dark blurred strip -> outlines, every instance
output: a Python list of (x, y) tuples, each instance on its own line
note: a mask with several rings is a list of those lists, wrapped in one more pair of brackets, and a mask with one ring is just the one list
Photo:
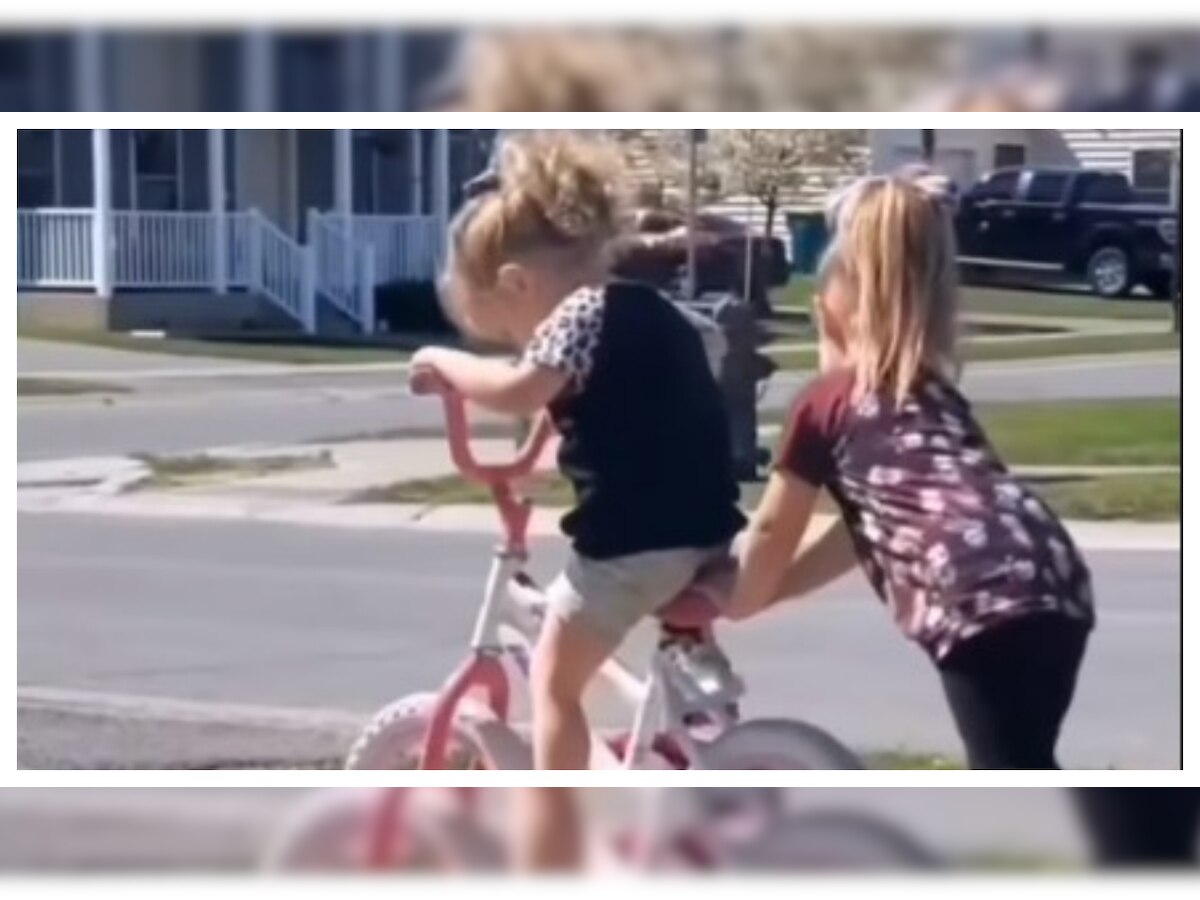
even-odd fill
[(303, 31), (264, 30), (159, 32), (104, 30), (10, 32), (0, 37), (0, 111), (410, 111), (435, 107), (479, 111), (864, 110), (909, 109), (1183, 111), (1200, 110), (1200, 30), (1184, 28), (1168, 33), (1066, 29), (997, 28), (963, 31), (856, 28), (797, 27), (782, 29), (579, 29)]

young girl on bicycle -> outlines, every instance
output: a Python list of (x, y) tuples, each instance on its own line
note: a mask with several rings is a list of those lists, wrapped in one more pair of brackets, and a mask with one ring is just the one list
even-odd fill
[[(972, 768), (1056, 768), (1055, 747), (1094, 619), (1089, 571), (1064, 527), (1043, 501), (1006, 470), (956, 385), (957, 277), (950, 205), (945, 181), (920, 170), (862, 180), (843, 194), (832, 210), (834, 236), (814, 305), (820, 332), (820, 373), (799, 395), (781, 445), (779, 461), (751, 523), (730, 614), (744, 618), (781, 599), (814, 591), (859, 564), (905, 634), (926, 650), (935, 663)], [(827, 490), (841, 512), (841, 521), (801, 551), (819, 492)]]
[[(581, 703), (585, 686), (636, 623), (685, 589), (705, 563), (728, 552), (730, 541), (743, 526), (724, 405), (698, 331), (673, 304), (649, 286), (609, 279), (610, 251), (626, 220), (617, 193), (622, 181), (616, 155), (601, 144), (562, 134), (537, 134), (504, 140), (493, 170), (470, 184), (468, 201), (453, 221), (445, 283), (452, 313), (468, 333), (523, 350), (517, 364), (444, 348), (425, 348), (413, 358), (414, 371), (432, 371), (468, 399), (495, 411), (527, 418), (545, 407), (561, 437), (558, 465), (576, 492), (576, 505), (561, 523), (573, 547), (564, 571), (548, 590), (550, 611), (532, 661), (533, 755), (538, 769), (583, 769), (589, 766), (590, 738)], [(543, 847), (563, 838), (560, 815), (549, 810), (541, 819)], [(539, 795), (549, 804), (567, 795), (550, 791)]]

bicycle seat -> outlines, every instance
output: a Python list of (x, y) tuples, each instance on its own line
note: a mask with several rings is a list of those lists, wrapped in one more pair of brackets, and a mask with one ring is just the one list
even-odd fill
[(693, 582), (655, 613), (664, 626), (675, 629), (706, 629), (721, 615), (735, 583), (737, 574), (737, 563), (733, 558), (726, 558), (702, 568)]

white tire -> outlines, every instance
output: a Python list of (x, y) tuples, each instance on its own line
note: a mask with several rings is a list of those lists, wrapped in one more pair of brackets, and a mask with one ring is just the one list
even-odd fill
[[(319, 791), (307, 797), (271, 842), (264, 857), (264, 869), (273, 872), (350, 872), (366, 870), (373, 832), (377, 826), (382, 792), (378, 789), (336, 789)], [(413, 789), (405, 799), (395, 845), (389, 855), (391, 869), (414, 871), (495, 871), (503, 866), (504, 856), (499, 840), (459, 805), (442, 801), (453, 793)]]
[[(377, 713), (349, 751), (344, 768), (349, 769), (389, 770), (417, 768), (427, 728), (437, 701), (437, 694), (420, 693), (397, 700)], [(459, 705), (452, 723), (447, 762), (447, 768), (523, 769), (532, 767), (529, 746), (506, 724), (498, 721), (489, 708), (465, 698)]]
[(865, 765), (860, 758), (829, 734), (813, 726), (796, 721), (779, 719), (755, 719), (738, 723), (701, 748), (699, 755), (700, 767), (716, 770), (819, 770), (864, 769)]

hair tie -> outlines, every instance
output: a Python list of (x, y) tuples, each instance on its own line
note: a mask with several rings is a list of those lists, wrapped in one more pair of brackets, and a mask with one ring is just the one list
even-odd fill
[(465, 183), (463, 190), (465, 199), (473, 199), (482, 195), (498, 191), (501, 185), (500, 176), (496, 171), (489, 169)]

